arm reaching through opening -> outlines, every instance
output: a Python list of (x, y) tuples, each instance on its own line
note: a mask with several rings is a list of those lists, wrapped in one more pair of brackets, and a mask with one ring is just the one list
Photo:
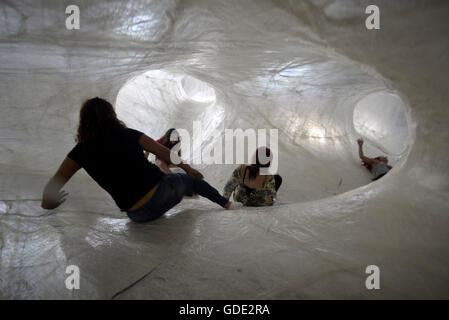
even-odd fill
[(365, 156), (363, 152), (363, 145), (364, 141), (362, 139), (358, 139), (357, 141), (358, 145), (358, 151), (360, 159), (366, 164), (372, 166), (378, 163), (378, 160), (371, 158)]
[(234, 170), (231, 176), (228, 180), (224, 188), (223, 195), (225, 198), (229, 200), (229, 197), (230, 199), (232, 193), (236, 188), (242, 181), (241, 168), (241, 166)]

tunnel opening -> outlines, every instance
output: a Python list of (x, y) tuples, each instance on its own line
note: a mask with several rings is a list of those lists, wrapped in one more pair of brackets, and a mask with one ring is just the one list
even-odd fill
[[(280, 148), (279, 153), (280, 164), (279, 173), (285, 175), (287, 171), (293, 180), (287, 179), (284, 188), (280, 193), (280, 199), (290, 202), (303, 202), (320, 199), (345, 192), (369, 183), (371, 179), (354, 163), (359, 160), (354, 148), (348, 149), (347, 138), (355, 145), (354, 134), (365, 139), (364, 152), (369, 157), (387, 155), (393, 167), (410, 145), (410, 132), (407, 107), (399, 96), (387, 90), (380, 90), (364, 96), (356, 102), (354, 109), (347, 103), (336, 112), (326, 101), (316, 100), (312, 91), (300, 118), (296, 117), (294, 132), (295, 142), (302, 148), (297, 154), (291, 153), (290, 145)], [(281, 128), (287, 124), (259, 122), (250, 116), (251, 112), (240, 112), (237, 118), (232, 118), (233, 107), (214, 85), (201, 79), (194, 73), (187, 74), (184, 70), (159, 69), (146, 71), (130, 78), (119, 91), (116, 102), (117, 116), (129, 126), (145, 133), (154, 139), (158, 139), (170, 128), (185, 129), (193, 139), (188, 151), (183, 153), (183, 159), (195, 164), (201, 164), (200, 168), (207, 176), (210, 182), (221, 188), (232, 169), (224, 165), (204, 163), (197, 159), (198, 150), (208, 150), (220, 143), (225, 128), (240, 127), (240, 118), (247, 117), (246, 128), (258, 128), (270, 125)], [(254, 100), (246, 101), (239, 96), (238, 103), (249, 106), (259, 113), (273, 108), (263, 108), (265, 101)], [(194, 121), (200, 123), (202, 130), (199, 139), (194, 132)], [(274, 105), (282, 105), (282, 101), (278, 101), (279, 92), (272, 92)], [(293, 184), (297, 179), (308, 182), (300, 187)], [(284, 117), (281, 119), (291, 126), (292, 118)], [(348, 112), (352, 112), (349, 119), (344, 115)], [(154, 161), (154, 156), (150, 155), (150, 161)], [(317, 104), (322, 108), (313, 108)]]
[(369, 94), (358, 101), (354, 109), (353, 116), (354, 129), (369, 145), (374, 151), (383, 153), (397, 160), (405, 153), (410, 143), (410, 122), (407, 107), (399, 96), (393, 93), (385, 91), (380, 91)]
[(207, 143), (207, 140), (223, 121), (224, 112), (217, 100), (217, 96), (214, 88), (206, 82), (185, 73), (169, 70), (150, 70), (133, 77), (126, 82), (118, 92), (116, 103), (117, 116), (129, 126), (145, 133), (156, 140), (170, 128), (182, 129), (192, 133), (195, 121), (202, 127), (201, 141), (193, 145), (191, 150), (184, 153), (183, 158), (187, 159), (196, 154), (196, 149)]
[(216, 94), (214, 89), (207, 83), (190, 75), (164, 70), (150, 70), (133, 77), (126, 82), (119, 91), (116, 100), (116, 107), (117, 115), (128, 125), (153, 136), (157, 136), (165, 131), (167, 126), (184, 128), (192, 126), (185, 121), (194, 118), (202, 122), (210, 124), (213, 118), (217, 118), (217, 113)]

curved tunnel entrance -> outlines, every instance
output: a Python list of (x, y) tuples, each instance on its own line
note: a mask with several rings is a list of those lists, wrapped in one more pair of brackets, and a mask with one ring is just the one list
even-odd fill
[[(304, 109), (292, 109), (292, 114), (283, 116), (278, 108), (286, 105), (281, 102), (270, 106), (265, 105), (267, 99), (245, 101), (239, 95), (240, 114), (228, 116), (235, 110), (217, 93), (214, 83), (207, 83), (194, 76), (177, 71), (165, 70), (150, 70), (132, 78), (120, 89), (116, 102), (117, 114), (126, 124), (143, 132), (156, 139), (162, 136), (168, 128), (185, 129), (192, 134), (194, 121), (200, 121), (202, 129), (202, 136), (196, 147), (209, 148), (214, 144), (223, 142), (213, 135), (214, 131), (223, 133), (224, 129), (239, 127), (240, 123), (235, 122), (236, 117), (246, 117), (247, 128), (266, 128), (273, 127), (279, 130), (279, 174), (286, 176), (284, 188), (279, 194), (280, 199), (286, 202), (302, 202), (324, 198), (345, 192), (371, 182), (370, 174), (358, 165), (359, 161), (357, 153), (356, 138), (362, 136), (365, 140), (364, 151), (367, 156), (387, 155), (393, 165), (404, 155), (410, 142), (410, 133), (407, 109), (400, 97), (385, 90), (368, 94), (357, 101), (354, 107), (350, 107), (350, 102), (341, 103), (339, 109), (327, 104), (320, 96), (309, 98), (310, 103), (304, 105)], [(200, 168), (210, 182), (220, 190), (235, 166), (230, 165), (202, 164)], [(275, 114), (280, 114), (276, 123), (263, 122), (253, 117), (251, 113), (245, 114), (245, 108), (264, 112), (272, 108)], [(291, 143), (287, 136), (291, 134), (292, 115), (301, 117), (302, 121), (295, 121), (294, 134), (295, 138)], [(189, 156), (195, 155), (195, 143), (192, 146), (192, 154), (182, 152), (184, 160), (196, 161)], [(311, 108), (311, 103), (317, 101), (322, 104), (319, 116), (316, 109)], [(347, 121), (343, 121), (348, 113), (353, 115)], [(270, 94), (276, 99), (279, 95), (277, 91)]]
[(207, 119), (216, 115), (211, 113), (214, 108), (216, 100), (215, 90), (206, 83), (200, 80), (188, 75), (161, 70), (151, 70), (136, 76), (125, 83), (118, 93), (116, 104), (117, 112), (118, 116), (124, 120), (130, 125), (136, 127), (144, 132), (153, 136), (158, 136), (165, 129), (168, 124), (185, 127), (185, 122), (195, 116), (200, 114)]
[(353, 114), (354, 127), (357, 133), (367, 141), (368, 152), (379, 152), (387, 155), (397, 161), (405, 152), (410, 144), (410, 130), (407, 109), (400, 97), (392, 93), (384, 91), (379, 91), (368, 95), (360, 100), (355, 106)]

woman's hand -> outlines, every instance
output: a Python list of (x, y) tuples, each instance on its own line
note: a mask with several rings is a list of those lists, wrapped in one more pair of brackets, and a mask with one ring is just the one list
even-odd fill
[(58, 207), (65, 201), (68, 194), (68, 193), (63, 190), (61, 190), (55, 194), (49, 195), (50, 194), (45, 194), (41, 204), (42, 208), (50, 210)]
[(44, 189), (43, 195), (43, 199), (41, 204), (42, 208), (47, 209), (53, 209), (58, 207), (64, 202), (67, 195), (69, 194), (62, 190), (61, 189), (65, 184), (81, 167), (73, 160), (67, 157), (66, 157), (57, 171), (53, 177), (49, 181)]
[(357, 142), (359, 146), (362, 146), (364, 142), (363, 139), (358, 139)]

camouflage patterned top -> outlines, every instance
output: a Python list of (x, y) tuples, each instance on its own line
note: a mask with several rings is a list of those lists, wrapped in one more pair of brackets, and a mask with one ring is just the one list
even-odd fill
[(232, 175), (225, 185), (223, 195), (225, 198), (229, 199), (232, 193), (234, 192), (234, 200), (242, 203), (247, 206), (271, 206), (273, 203), (273, 199), (276, 195), (275, 180), (273, 175), (266, 175), (261, 187), (262, 188), (253, 189), (246, 186), (243, 184), (246, 165), (242, 165), (235, 169)]

